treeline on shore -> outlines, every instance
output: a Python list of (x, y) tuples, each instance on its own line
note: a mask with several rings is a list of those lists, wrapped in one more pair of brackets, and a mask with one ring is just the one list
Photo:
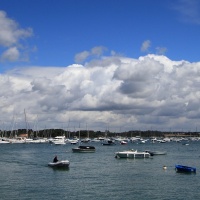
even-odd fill
[(198, 137), (200, 136), (198, 132), (166, 132), (151, 130), (144, 131), (136, 130), (132, 130), (125, 132), (115, 133), (117, 132), (110, 132), (109, 130), (103, 131), (105, 132), (99, 131), (88, 130), (72, 131), (68, 131), (61, 129), (48, 129), (35, 131), (31, 129), (28, 130), (24, 129), (17, 129), (19, 130), (7, 131), (0, 131), (0, 136), (3, 137), (18, 137), (22, 135), (23, 135), (30, 138), (47, 138), (59, 136), (64, 136), (68, 138), (79, 137), (79, 133), (81, 138), (85, 138), (88, 137), (92, 138), (105, 137), (118, 137), (116, 136), (129, 137), (127, 138), (139, 136), (144, 138), (157, 137)]

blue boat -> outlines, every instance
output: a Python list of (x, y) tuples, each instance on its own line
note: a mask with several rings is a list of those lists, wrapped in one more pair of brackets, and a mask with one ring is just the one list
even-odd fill
[(195, 167), (191, 167), (180, 165), (175, 165), (175, 170), (178, 172), (191, 172), (196, 173), (196, 168)]

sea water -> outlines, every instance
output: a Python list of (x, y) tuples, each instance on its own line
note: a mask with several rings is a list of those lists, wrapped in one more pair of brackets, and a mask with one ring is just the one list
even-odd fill
[[(72, 150), (75, 146), (70, 144), (63, 145), (41, 144), (0, 144), (0, 200), (18, 200), (65, 199), (76, 200), (81, 199), (98, 200), (102, 199), (109, 200), (167, 200), (200, 199), (200, 141), (190, 142), (188, 146), (176, 142), (162, 143), (153, 143), (148, 142), (144, 144), (130, 143), (127, 145), (102, 146), (100, 142), (89, 143), (97, 148), (95, 153), (73, 153)], [(115, 151), (130, 150), (128, 149), (168, 151), (166, 155), (158, 155), (143, 159), (115, 159)], [(60, 160), (66, 159), (70, 161), (70, 166), (68, 170), (56, 170), (48, 167), (48, 162), (52, 161), (56, 154)], [(196, 174), (177, 173), (175, 170), (175, 164), (191, 166), (197, 168)], [(163, 169), (164, 164), (168, 169)]]

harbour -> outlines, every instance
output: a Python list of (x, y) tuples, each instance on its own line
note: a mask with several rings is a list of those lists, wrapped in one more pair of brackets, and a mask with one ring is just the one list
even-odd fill
[[(76, 145), (67, 144), (63, 145), (57, 145), (48, 143), (34, 144), (1, 144), (0, 147), (1, 154), (0, 155), (1, 162), (0, 169), (1, 170), (0, 177), (1, 181), (0, 185), (1, 199), (3, 200), (18, 199), (22, 200), (29, 199), (53, 199), (57, 198), (62, 199), (106, 199), (110, 200), (115, 199), (134, 199), (138, 200), (145, 199), (198, 199), (200, 192), (199, 193), (200, 145), (200, 141), (190, 141), (189, 145), (183, 145), (177, 142), (155, 143), (146, 142), (145, 144), (133, 143), (128, 142), (127, 146), (118, 144), (110, 146), (105, 146), (98, 142), (90, 142), (96, 149), (95, 153), (73, 153), (72, 150)], [(131, 159), (115, 159), (115, 152), (128, 150), (133, 149), (140, 151), (147, 149), (153, 150), (166, 151), (168, 154), (153, 156), (149, 158)], [(48, 162), (52, 161), (56, 154), (59, 160), (65, 159), (69, 160), (70, 164), (69, 168), (64, 170), (54, 169), (48, 167)], [(195, 174), (176, 173), (175, 168), (175, 164), (194, 166), (197, 170)], [(165, 170), (162, 166), (166, 166)]]

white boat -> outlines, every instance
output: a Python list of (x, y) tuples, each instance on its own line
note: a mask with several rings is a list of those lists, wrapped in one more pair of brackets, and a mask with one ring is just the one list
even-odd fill
[(0, 144), (9, 144), (11, 142), (1, 139), (0, 140)]
[(20, 144), (25, 143), (25, 138), (20, 137), (17, 137), (9, 139), (10, 144), (11, 143), (16, 143), (14, 144), (19, 143)]
[(148, 152), (151, 156), (158, 155), (166, 155), (168, 153), (165, 151), (157, 151), (145, 150), (145, 152)]
[(73, 145), (77, 144), (79, 141), (78, 139), (69, 139), (68, 138), (67, 143), (69, 143)]
[(56, 162), (52, 162), (48, 163), (49, 168), (50, 167), (59, 168), (65, 168), (69, 167), (70, 163), (68, 160), (63, 160)]
[(92, 140), (91, 138), (91, 142), (99, 142), (101, 141), (97, 138), (93, 138)]
[(30, 143), (34, 140), (30, 138), (25, 138), (25, 143)]
[(93, 146), (79, 146), (75, 148), (72, 148), (72, 151), (76, 153), (91, 153), (95, 152), (95, 147)]
[(92, 140), (89, 138), (85, 138), (80, 141), (83, 143), (88, 143)]
[(141, 139), (140, 139), (138, 144), (145, 144), (147, 140)]
[(51, 142), (54, 144), (57, 145), (65, 145), (66, 144), (64, 140), (55, 140)]
[(120, 143), (121, 145), (125, 145), (129, 143), (128, 142), (124, 140), (123, 139)]
[(108, 140), (104, 140), (102, 143), (102, 145), (116, 145), (115, 141), (110, 139), (106, 139)]
[(119, 158), (149, 158), (150, 156), (151, 155), (147, 152), (140, 152), (136, 150), (126, 150), (128, 151), (115, 152), (116, 156), (114, 157)]
[(47, 143), (48, 142), (47, 138), (35, 138), (37, 139), (33, 139), (30, 143), (37, 143), (35, 144), (42, 143)]
[(52, 140), (51, 141), (52, 143), (56, 145), (65, 145), (66, 144), (65, 140), (65, 136), (57, 136)]

